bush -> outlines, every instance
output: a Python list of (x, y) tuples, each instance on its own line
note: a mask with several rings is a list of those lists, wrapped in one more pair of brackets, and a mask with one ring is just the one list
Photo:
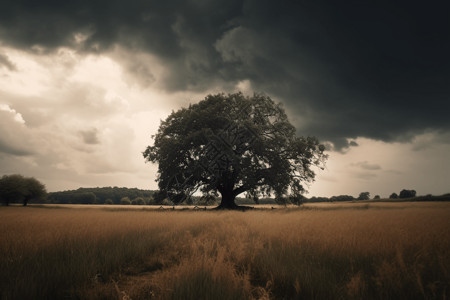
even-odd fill
[(109, 198), (105, 200), (104, 204), (111, 205), (113, 204), (113, 200)]
[(130, 205), (131, 203), (130, 199), (127, 197), (123, 197), (122, 199), (121, 197), (120, 204), (125, 205)]
[[(136, 197), (138, 198), (133, 199), (132, 204), (141, 205), (145, 205), (146, 203), (144, 199), (145, 198), (140, 197)], [(133, 203), (134, 202), (136, 203)]]

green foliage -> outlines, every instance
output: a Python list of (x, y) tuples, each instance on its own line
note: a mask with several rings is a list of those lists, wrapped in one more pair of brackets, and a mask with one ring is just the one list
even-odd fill
[(199, 190), (205, 194), (219, 192), (222, 196), (221, 208), (232, 208), (236, 206), (234, 202), (237, 195), (245, 192), (255, 199), (273, 194), (279, 199), (286, 199), (290, 195), (296, 199), (305, 191), (302, 183), (313, 181), (315, 176), (314, 167), (322, 167), (327, 157), (324, 153), (325, 147), (314, 137), (298, 137), (295, 133), (295, 129), (289, 122), (283, 108), (267, 96), (256, 94), (252, 97), (245, 97), (242, 93), (210, 95), (198, 103), (171, 113), (160, 125), (158, 132), (154, 137), (154, 145), (147, 147), (143, 154), (147, 161), (159, 164), (158, 184), (162, 194), (160, 198), (168, 197), (176, 204), (187, 200), (194, 192)]
[(449, 193), (438, 196), (434, 196), (430, 194), (429, 194), (425, 196), (418, 196), (414, 197), (413, 201), (450, 201), (450, 195)]
[(172, 206), (174, 203), (170, 200), (166, 198), (167, 199), (165, 199), (160, 203), (163, 205), (168, 206)]
[(379, 195), (375, 195), (373, 199), (375, 200), (379, 200), (380, 198), (380, 196)]
[(96, 197), (94, 193), (90, 192), (82, 192), (84, 193), (79, 193), (75, 194), (72, 200), (73, 202), (71, 203), (86, 204), (94, 204), (96, 201)]
[(112, 199), (108, 199), (106, 200), (105, 200), (104, 204), (110, 205), (113, 204), (113, 200)]
[[(306, 202), (307, 202), (307, 198), (302, 195), (299, 195), (295, 196), (293, 195), (289, 195), (285, 197), (277, 197), (274, 199), (276, 204), (283, 205), (291, 204), (298, 205), (298, 206)], [(259, 199), (257, 203), (260, 204)]]
[(400, 192), (399, 197), (400, 198), (412, 198), (416, 196), (416, 191), (414, 190), (408, 190), (404, 189)]
[[(100, 188), (99, 187), (95, 188), (80, 188), (76, 190), (72, 190), (66, 191), (49, 193), (47, 198), (49, 203), (62, 204), (75, 204), (98, 203), (105, 203), (108, 198), (115, 204), (120, 204), (120, 198), (127, 197), (133, 199), (140, 197), (144, 198), (150, 198), (156, 192), (151, 190), (143, 190), (135, 188), (104, 187)], [(94, 194), (95, 198), (95, 202), (90, 202), (91, 197), (90, 193)], [(84, 199), (87, 197), (89, 199)]]
[(394, 198), (390, 198), (389, 202), (437, 202), (450, 201), (450, 194), (445, 194), (437, 196), (436, 196), (429, 194), (428, 195), (422, 196), (417, 196), (410, 198), (398, 198), (400, 197)]
[(330, 199), (331, 202), (348, 201), (352, 201), (355, 200), (353, 196), (347, 195), (340, 195), (338, 196), (332, 196)]
[(147, 205), (156, 205), (159, 203), (156, 203), (154, 196), (150, 196), (152, 197), (145, 197), (144, 200)]
[(26, 206), (30, 200), (42, 199), (46, 194), (46, 190), (45, 186), (36, 179), (32, 177), (25, 177), (18, 174), (13, 175), (4, 175), (0, 180), (0, 199), (5, 205), (9, 205), (10, 202), (18, 202), (23, 201), (24, 206)]
[[(140, 197), (138, 197), (132, 200), (132, 204), (139, 205), (144, 205), (146, 204), (144, 198)], [(134, 202), (136, 203), (133, 203)]]
[(123, 205), (128, 205), (132, 204), (132, 203), (128, 197), (124, 197), (120, 200), (120, 204)]
[(196, 201), (194, 203), (198, 205), (215, 205), (217, 200), (215, 195), (210, 194), (206, 194), (201, 197)]
[(389, 199), (397, 199), (398, 197), (398, 195), (396, 193), (392, 193), (389, 197)]
[(306, 202), (316, 203), (317, 202), (331, 202), (332, 200), (326, 197), (314, 197), (316, 196), (309, 198)]
[(357, 200), (369, 200), (370, 198), (370, 193), (368, 192), (361, 192), (358, 197)]

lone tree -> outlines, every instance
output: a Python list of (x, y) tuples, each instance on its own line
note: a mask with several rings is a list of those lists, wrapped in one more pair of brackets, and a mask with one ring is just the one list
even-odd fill
[(12, 175), (4, 175), (0, 180), (0, 199), (5, 205), (9, 205), (10, 202), (16, 202), (23, 201), (23, 205), (27, 206), (28, 202), (36, 199), (40, 199), (46, 195), (46, 191), (45, 186), (36, 179), (32, 177), (25, 177), (18, 174)]
[(303, 183), (313, 182), (315, 175), (313, 165), (323, 169), (327, 155), (324, 154), (325, 147), (314, 137), (298, 137), (295, 133), (295, 129), (290, 123), (283, 108), (267, 96), (259, 94), (247, 97), (241, 93), (209, 95), (198, 103), (171, 113), (160, 125), (158, 132), (153, 137), (155, 145), (147, 147), (143, 154), (147, 161), (159, 164), (157, 181), (162, 195), (175, 203), (183, 202), (197, 191), (201, 191), (205, 195), (221, 193), (221, 202), (218, 208), (227, 209), (239, 208), (235, 203), (236, 196), (245, 192), (257, 202), (260, 196), (275, 195), (277, 200), (300, 199), (304, 190)]

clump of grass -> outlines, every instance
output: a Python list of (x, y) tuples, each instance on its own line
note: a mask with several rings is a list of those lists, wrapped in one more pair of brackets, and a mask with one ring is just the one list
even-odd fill
[(155, 289), (157, 289), (159, 298), (164, 299), (247, 299), (251, 298), (251, 287), (248, 276), (246, 273), (241, 274), (237, 273), (232, 263), (226, 261), (225, 254), (220, 254), (216, 256), (205, 256), (194, 259), (195, 263), (190, 259), (183, 260), (180, 264), (166, 270), (160, 274), (155, 282)]

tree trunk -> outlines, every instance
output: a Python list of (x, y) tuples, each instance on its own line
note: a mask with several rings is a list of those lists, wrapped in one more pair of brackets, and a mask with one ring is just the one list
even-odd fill
[(253, 209), (253, 207), (245, 206), (240, 206), (235, 203), (236, 194), (235, 191), (231, 190), (227, 192), (221, 192), (222, 197), (220, 205), (215, 209), (224, 210), (226, 209), (231, 210), (238, 210), (245, 211), (251, 209)]
[(235, 196), (232, 190), (230, 191), (225, 191), (221, 192), (222, 197), (220, 205), (216, 208), (219, 209), (237, 209), (240, 207), (235, 204)]

